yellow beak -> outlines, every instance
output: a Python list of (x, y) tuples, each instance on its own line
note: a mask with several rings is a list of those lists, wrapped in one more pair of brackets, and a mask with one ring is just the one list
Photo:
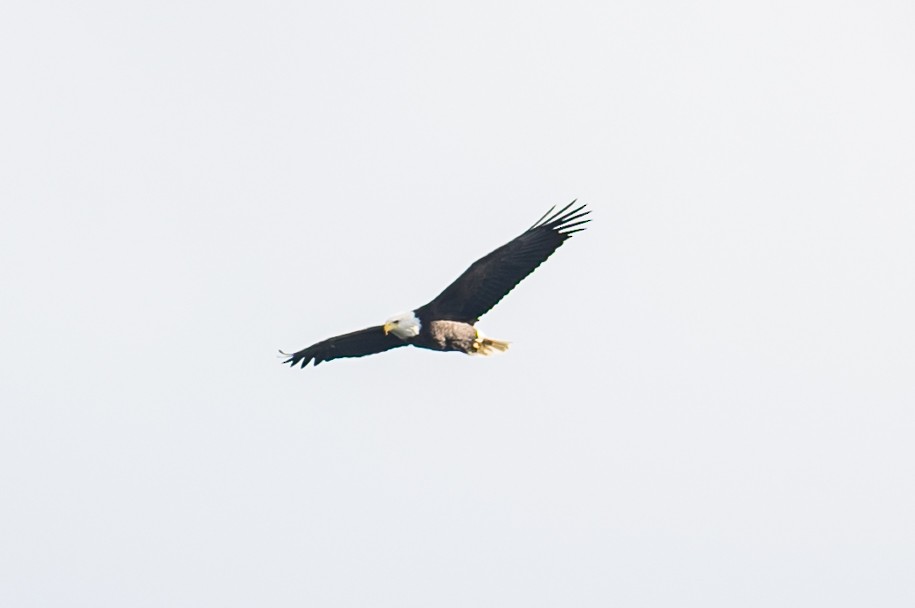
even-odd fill
[(393, 327), (393, 323), (385, 323), (383, 327), (384, 334), (387, 335), (390, 333)]

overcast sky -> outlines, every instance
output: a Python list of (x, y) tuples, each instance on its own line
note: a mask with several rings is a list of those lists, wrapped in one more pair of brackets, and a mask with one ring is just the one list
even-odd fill
[[(0, 603), (12, 607), (340, 606), (345, 607), (666, 606), (915, 606), (915, 279), (915, 9), (911, 2), (35, 2), (8, 4), (0, 18)], [(476, 259), (520, 233), (551, 206), (577, 198), (593, 208), (593, 221), (481, 321), (485, 333), (513, 343), (510, 352), (487, 359), (409, 349), (290, 371), (276, 355), (425, 304)]]

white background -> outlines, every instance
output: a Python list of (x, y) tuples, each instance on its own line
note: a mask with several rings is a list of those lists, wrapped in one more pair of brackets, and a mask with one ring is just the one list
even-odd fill
[[(915, 11), (911, 2), (343, 2), (38, 2), (7, 3), (0, 19), (0, 492), (0, 605), (13, 607), (126, 606), (912, 606), (915, 602), (915, 322), (915, 110)], [(487, 334), (514, 342), (508, 354), (486, 359), (408, 349), (301, 370), (282, 367), (276, 353), (370, 325), (427, 302), (477, 258), (518, 234), (550, 207), (576, 198), (592, 207), (594, 221), (480, 322)]]

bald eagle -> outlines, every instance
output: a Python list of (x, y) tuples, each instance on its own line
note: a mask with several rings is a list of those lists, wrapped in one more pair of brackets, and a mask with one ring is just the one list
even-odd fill
[(408, 345), (439, 351), (457, 351), (469, 354), (487, 355), (495, 351), (505, 351), (510, 343), (486, 337), (474, 326), (478, 320), (542, 263), (574, 233), (583, 230), (582, 225), (591, 220), (583, 218), (591, 212), (583, 205), (573, 208), (576, 200), (554, 213), (554, 206), (525, 232), (472, 264), (468, 269), (431, 302), (412, 311), (394, 316), (383, 324), (327, 339), (291, 354), (280, 351), (292, 367), (299, 363), (304, 367), (313, 360), (315, 367), (322, 362), (340, 358), (365, 356)]

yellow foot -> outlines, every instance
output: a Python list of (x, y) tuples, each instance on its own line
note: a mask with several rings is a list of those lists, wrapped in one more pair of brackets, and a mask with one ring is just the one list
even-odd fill
[(496, 351), (503, 352), (509, 348), (510, 342), (498, 340), (486, 337), (477, 329), (476, 332), (477, 336), (472, 345), (473, 352), (470, 354), (479, 354), (485, 356), (489, 355)]

